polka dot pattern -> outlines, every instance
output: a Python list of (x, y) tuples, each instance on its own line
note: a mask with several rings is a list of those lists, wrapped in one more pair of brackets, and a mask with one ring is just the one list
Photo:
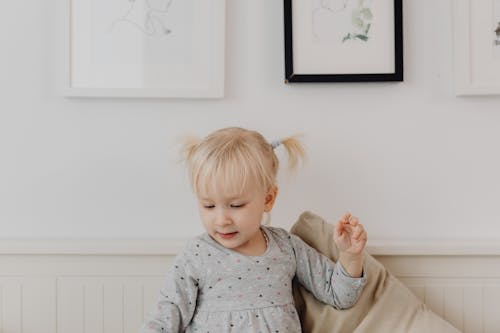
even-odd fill
[(347, 307), (356, 301), (366, 281), (365, 277), (358, 279), (349, 278), (341, 267), (315, 251), (297, 237), (280, 228), (262, 227), (269, 239), (267, 251), (261, 256), (245, 256), (222, 246), (206, 234), (190, 242), (186, 248), (177, 258), (166, 280), (166, 285), (161, 291), (158, 309), (145, 324), (142, 332), (210, 332), (224, 333), (228, 332), (281, 332), (294, 333), (301, 332), (299, 318), (294, 306), (292, 291), (292, 279), (296, 278), (319, 300), (339, 308)]

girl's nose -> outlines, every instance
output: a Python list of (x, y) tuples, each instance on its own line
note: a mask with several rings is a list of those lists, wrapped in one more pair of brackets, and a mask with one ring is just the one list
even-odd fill
[(216, 219), (216, 225), (220, 226), (224, 226), (232, 224), (232, 221), (230, 217), (225, 210), (221, 209), (218, 213)]

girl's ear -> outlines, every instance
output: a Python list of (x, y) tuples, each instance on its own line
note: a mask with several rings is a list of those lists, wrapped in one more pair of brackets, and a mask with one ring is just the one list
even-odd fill
[(266, 212), (270, 212), (272, 209), (274, 204), (277, 197), (278, 191), (278, 187), (275, 185), (274, 185), (270, 187), (266, 194), (265, 201), (264, 211)]

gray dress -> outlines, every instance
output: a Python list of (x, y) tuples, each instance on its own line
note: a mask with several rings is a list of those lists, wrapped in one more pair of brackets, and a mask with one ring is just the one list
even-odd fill
[(171, 269), (167, 276), (165, 286), (161, 289), (157, 309), (147, 318), (140, 332), (194, 332), (201, 333), (258, 332), (275, 332), (290, 333), (301, 332), (301, 326), (292, 295), (292, 281), (294, 277), (319, 300), (340, 309), (351, 307), (357, 300), (366, 282), (366, 275), (359, 278), (350, 278), (339, 263), (336, 264), (309, 246), (296, 236), (280, 228), (261, 226), (268, 238), (268, 247), (262, 256), (246, 256), (221, 246), (206, 233), (189, 242), (183, 251), (177, 256)]

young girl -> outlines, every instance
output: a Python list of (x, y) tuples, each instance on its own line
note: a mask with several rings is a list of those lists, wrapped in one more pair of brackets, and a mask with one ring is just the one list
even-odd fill
[(197, 198), (199, 213), (206, 233), (192, 240), (176, 258), (160, 294), (157, 310), (144, 324), (141, 332), (208, 332), (213, 333), (236, 332), (277, 332), (290, 333), (301, 332), (301, 326), (292, 295), (292, 281), (294, 277), (319, 300), (340, 309), (351, 307), (357, 300), (366, 282), (362, 267), (362, 253), (368, 237), (356, 218), (346, 213), (337, 224), (334, 240), (340, 250), (339, 262), (334, 263), (306, 244), (299, 238), (283, 229), (261, 225), (263, 215), (271, 211), (277, 196), (276, 176), (279, 163), (274, 151), (281, 144), (288, 152), (290, 165), (292, 169), (304, 155), (303, 149), (297, 139), (289, 138), (269, 143), (259, 133), (239, 128), (227, 128), (216, 131), (202, 140), (193, 140), (185, 144), (185, 157), (192, 186)]

